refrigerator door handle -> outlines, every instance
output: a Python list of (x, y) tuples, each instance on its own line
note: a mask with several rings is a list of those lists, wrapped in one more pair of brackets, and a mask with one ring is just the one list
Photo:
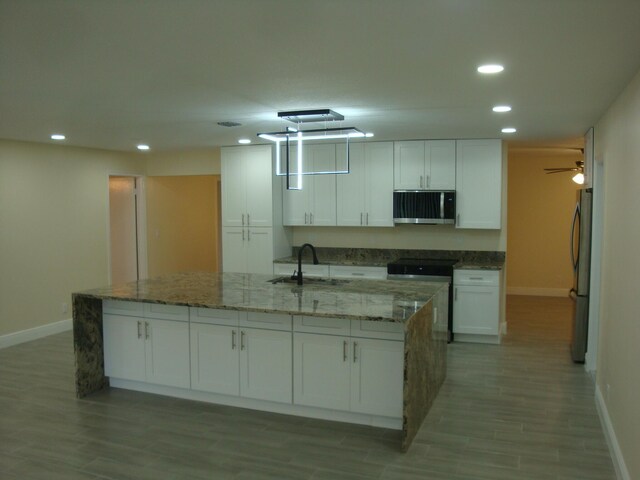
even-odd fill
[(577, 269), (579, 256), (579, 251), (577, 252), (574, 251), (575, 237), (576, 227), (576, 223), (579, 223), (580, 219), (580, 207), (579, 202), (576, 206), (573, 217), (571, 232), (570, 244), (571, 260), (574, 271), (578, 270)]

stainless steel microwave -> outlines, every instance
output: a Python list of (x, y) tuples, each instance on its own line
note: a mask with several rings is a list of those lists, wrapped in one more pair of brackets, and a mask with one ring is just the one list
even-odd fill
[(393, 211), (394, 223), (425, 224), (454, 224), (456, 212), (455, 197), (455, 191), (436, 191), (414, 190), (395, 190), (393, 193)]

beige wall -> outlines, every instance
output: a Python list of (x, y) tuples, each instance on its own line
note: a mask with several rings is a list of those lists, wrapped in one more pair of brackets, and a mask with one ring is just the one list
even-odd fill
[(575, 162), (582, 159), (582, 152), (574, 150), (531, 148), (511, 150), (509, 154), (508, 203), (508, 241), (509, 260), (507, 268), (508, 293), (518, 294), (566, 296), (573, 283), (573, 275), (570, 258), (570, 241), (571, 221), (576, 202), (576, 191), (581, 187), (571, 180), (573, 173), (546, 174), (543, 168), (556, 167), (575, 167)]
[(604, 163), (604, 232), (603, 243), (599, 351), (597, 367), (597, 384), (604, 398), (606, 406), (631, 478), (640, 478), (640, 457), (637, 452), (640, 441), (640, 373), (640, 300), (637, 274), (640, 270), (640, 202), (638, 194), (640, 183), (640, 71), (625, 90), (595, 127), (595, 157)]
[(220, 148), (208, 148), (210, 149), (191, 150), (185, 151), (158, 153), (151, 153), (145, 154), (147, 175), (152, 176), (203, 175), (219, 175), (221, 171), (220, 162)]
[[(0, 335), (36, 327), (71, 317), (71, 292), (108, 284), (108, 175), (113, 174), (143, 174), (145, 166), (139, 154), (134, 154), (52, 145), (0, 140)], [(62, 303), (68, 304), (68, 312), (62, 313)]]
[(218, 192), (220, 175), (204, 175), (202, 176), (170, 176), (148, 177), (146, 182), (147, 194), (147, 251), (149, 277), (167, 273), (183, 271), (219, 271), (219, 261), (217, 247), (219, 240), (218, 225), (219, 221)]

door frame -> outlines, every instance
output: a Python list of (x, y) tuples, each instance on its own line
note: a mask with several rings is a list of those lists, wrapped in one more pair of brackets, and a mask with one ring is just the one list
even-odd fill
[(127, 177), (134, 178), (136, 183), (136, 223), (138, 274), (138, 279), (144, 279), (148, 277), (147, 238), (146, 197), (146, 187), (145, 176), (128, 173), (109, 173), (106, 178), (107, 202), (106, 221), (107, 247), (108, 283), (112, 284), (111, 259), (111, 235), (109, 193), (109, 181), (111, 177)]

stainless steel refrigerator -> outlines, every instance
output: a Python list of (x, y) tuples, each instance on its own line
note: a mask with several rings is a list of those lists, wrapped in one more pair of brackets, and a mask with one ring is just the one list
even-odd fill
[(587, 346), (589, 311), (589, 294), (591, 251), (592, 212), (592, 188), (585, 188), (577, 191), (577, 203), (574, 213), (571, 234), (571, 257), (574, 273), (574, 284), (569, 296), (574, 300), (574, 315), (572, 327), (571, 354), (573, 361), (577, 363), (584, 363)]

